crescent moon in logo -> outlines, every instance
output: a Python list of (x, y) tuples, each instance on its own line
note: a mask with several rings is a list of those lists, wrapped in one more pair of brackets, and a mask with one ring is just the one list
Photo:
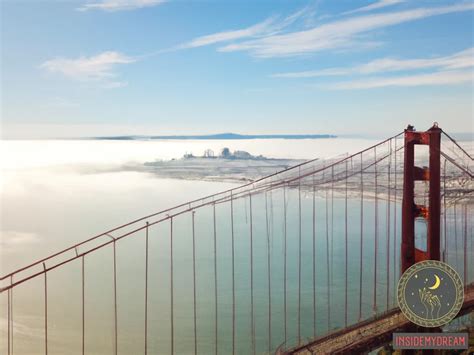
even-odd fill
[(435, 280), (435, 284), (432, 286), (428, 288), (432, 290), (433, 290), (437, 289), (440, 285), (440, 279), (436, 274), (434, 275), (436, 282)]

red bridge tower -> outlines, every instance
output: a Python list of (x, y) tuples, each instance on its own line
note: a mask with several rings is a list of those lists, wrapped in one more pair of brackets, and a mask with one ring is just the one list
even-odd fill
[[(440, 180), (440, 147), (441, 131), (436, 122), (428, 131), (422, 132), (416, 132), (412, 126), (408, 126), (404, 133), (404, 142), (405, 146), (404, 153), (404, 177), (402, 209), (402, 234), (401, 257), (401, 271), (403, 272), (416, 262), (429, 259), (434, 260), (440, 260), (440, 215), (441, 211)], [(415, 218), (422, 217), (426, 219), (427, 223), (427, 250), (423, 251), (415, 247)], [(414, 200), (415, 194), (415, 181), (429, 181), (429, 206), (416, 205)], [(422, 168), (414, 165), (415, 151), (415, 145), (429, 145), (429, 168)]]

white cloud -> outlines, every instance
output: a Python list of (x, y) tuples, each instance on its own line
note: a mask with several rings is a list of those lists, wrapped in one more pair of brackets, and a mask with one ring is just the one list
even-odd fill
[(118, 75), (114, 72), (114, 68), (118, 65), (131, 63), (137, 60), (117, 52), (107, 51), (91, 57), (80, 57), (76, 59), (58, 58), (52, 59), (45, 62), (41, 65), (42, 68), (52, 73), (58, 73), (72, 80), (87, 82), (98, 82), (104, 85), (103, 87), (111, 88), (124, 86), (124, 83), (118, 82), (113, 79)]
[(474, 9), (474, 3), (465, 3), (461, 4), (431, 8), (420, 8), (396, 12), (365, 15), (357, 16), (335, 21), (318, 26), (308, 30), (298, 31), (283, 34), (271, 35), (261, 38), (253, 40), (249, 40), (238, 43), (233, 43), (220, 48), (219, 50), (225, 52), (242, 51), (246, 51), (257, 57), (270, 57), (293, 56), (302, 55), (319, 51), (340, 48), (346, 48), (354, 45), (361, 36), (371, 31), (403, 23), (434, 16), (458, 12), (469, 11)]
[(204, 46), (218, 43), (246, 38), (264, 37), (274, 35), (280, 32), (285, 28), (289, 26), (301, 18), (307, 17), (307, 10), (310, 8), (304, 8), (280, 20), (277, 16), (272, 16), (261, 22), (246, 28), (235, 30), (224, 31), (196, 38), (180, 47), (181, 48), (191, 48)]
[(420, 74), (395, 77), (386, 77), (370, 78), (358, 80), (339, 82), (325, 87), (336, 90), (344, 90), (369, 89), (387, 87), (404, 87), (427, 86), (452, 85), (457, 85), (467, 83), (474, 83), (474, 71), (470, 70), (463, 70), (459, 71), (445, 71), (426, 74)]
[(374, 60), (364, 64), (348, 68), (329, 68), (321, 70), (306, 71), (300, 72), (280, 73), (272, 75), (274, 77), (297, 78), (303, 78), (329, 76), (334, 76), (360, 74), (370, 74), (382, 72), (404, 71), (411, 70), (419, 70), (437, 68), (445, 70), (462, 69), (474, 67), (474, 47), (472, 47), (449, 56), (423, 59), (405, 59), (385, 58)]
[(214, 34), (202, 36), (195, 39), (182, 46), (188, 48), (199, 47), (213, 44), (221, 42), (244, 38), (253, 37), (259, 36), (269, 32), (272, 26), (271, 25), (275, 23), (275, 18), (269, 18), (262, 22), (244, 29), (227, 31), (219, 32)]
[(343, 14), (350, 14), (362, 12), (366, 12), (395, 5), (407, 1), (405, 0), (379, 0), (369, 5), (355, 9), (355, 10), (348, 11)]
[(112, 11), (131, 10), (135, 9), (155, 6), (166, 2), (166, 0), (101, 0), (94, 2), (85, 4), (77, 9), (77, 10), (81, 11), (94, 10), (96, 9), (108, 11)]

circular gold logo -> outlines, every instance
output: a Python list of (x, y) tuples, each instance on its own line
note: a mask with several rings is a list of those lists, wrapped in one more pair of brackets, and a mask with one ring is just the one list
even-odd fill
[(462, 306), (464, 298), (464, 289), (461, 279), (456, 271), (452, 267), (445, 263), (433, 260), (426, 260), (415, 264), (408, 268), (399, 280), (397, 291), (397, 297), (400, 309), (407, 318), (407, 319), (416, 324), (425, 327), (438, 327), (449, 323), (458, 313)]

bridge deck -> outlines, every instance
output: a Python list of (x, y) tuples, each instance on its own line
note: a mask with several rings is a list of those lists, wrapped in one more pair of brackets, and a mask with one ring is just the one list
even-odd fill
[[(320, 354), (355, 353), (361, 353), (360, 350), (366, 350), (373, 349), (389, 342), (394, 331), (406, 329), (411, 324), (397, 308), (379, 316), (370, 319), (347, 328), (331, 333), (312, 342), (289, 350), (283, 354), (296, 354), (301, 355)], [(464, 314), (474, 309), (474, 285), (471, 285), (466, 289), (464, 303), (460, 314)]]

